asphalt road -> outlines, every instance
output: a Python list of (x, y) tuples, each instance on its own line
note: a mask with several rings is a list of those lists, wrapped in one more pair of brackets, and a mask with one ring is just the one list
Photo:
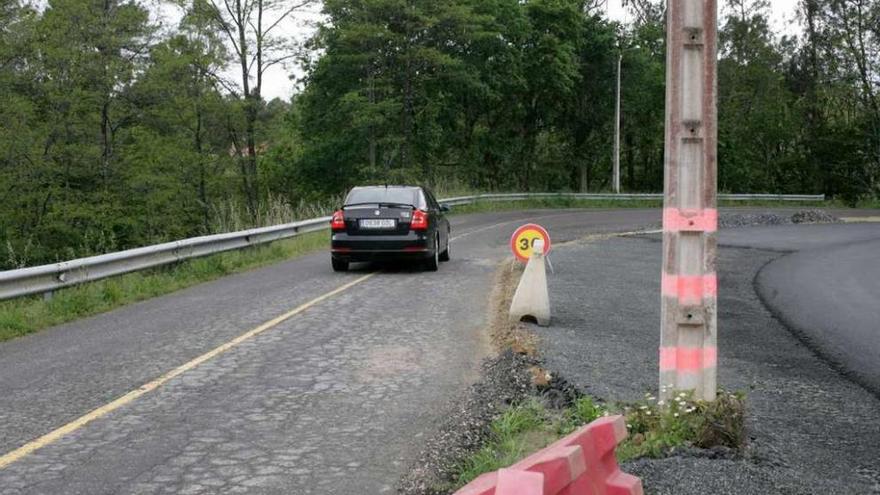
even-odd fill
[[(480, 360), (489, 353), (482, 331), (495, 264), (506, 255), (509, 235), (519, 224), (535, 220), (547, 226), (561, 242), (590, 233), (634, 229), (660, 220), (658, 210), (498, 212), (454, 218), (453, 260), (436, 273), (422, 273), (402, 267), (384, 267), (372, 277), (296, 315), (173, 378), (156, 388), (0, 470), (0, 494), (244, 493), (380, 493), (389, 492), (454, 398), (475, 380)], [(0, 456), (55, 430), (272, 319), (371, 272), (375, 267), (363, 266), (348, 275), (332, 273), (326, 252), (233, 276), (58, 327), (0, 345)]]
[(724, 245), (782, 252), (788, 254), (770, 262), (761, 269), (755, 280), (755, 287), (769, 309), (815, 351), (835, 367), (880, 396), (880, 224), (874, 223), (857, 224), (765, 227), (749, 229), (736, 229), (724, 232), (720, 239)]
[(811, 247), (772, 262), (762, 269), (756, 280), (756, 288), (764, 301), (776, 316), (797, 332), (826, 359), (880, 396), (880, 226), (846, 226), (845, 232), (858, 231), (857, 240), (846, 242), (849, 236), (833, 231), (816, 233), (829, 240), (826, 244)]
[[(698, 495), (708, 493), (741, 495), (774, 493), (809, 494), (880, 494), (880, 433), (876, 419), (880, 414), (880, 397), (849, 379), (782, 323), (764, 305), (754, 289), (757, 274), (778, 285), (779, 292), (806, 315), (823, 314), (810, 322), (816, 329), (823, 321), (848, 319), (851, 310), (864, 312), (857, 319), (876, 320), (880, 300), (869, 301), (880, 281), (875, 275), (878, 252), (870, 239), (880, 238), (880, 225), (847, 225), (763, 227), (723, 230), (719, 235), (719, 384), (726, 389), (745, 391), (748, 396), (747, 432), (748, 446), (744, 457), (710, 459), (703, 453), (687, 453), (662, 460), (642, 460), (627, 464), (624, 469), (643, 478), (647, 494)], [(547, 367), (585, 391), (605, 400), (638, 400), (657, 387), (659, 333), (661, 249), (658, 237), (641, 236), (573, 243), (559, 248), (553, 257), (557, 273), (549, 279), (555, 320), (549, 329), (537, 329)], [(796, 305), (812, 303), (804, 295), (847, 293), (862, 282), (869, 286), (846, 306), (829, 301), (810, 308)], [(855, 334), (852, 324), (834, 334), (849, 342), (865, 336), (864, 351), (874, 348), (880, 338), (875, 324), (873, 334)], [(784, 275), (803, 266), (805, 281), (776, 278), (776, 265)], [(841, 263), (827, 257), (838, 254), (848, 254)], [(808, 265), (817, 258), (827, 265)]]

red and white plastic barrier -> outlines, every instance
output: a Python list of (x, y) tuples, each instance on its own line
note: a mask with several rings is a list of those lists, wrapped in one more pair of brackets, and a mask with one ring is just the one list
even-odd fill
[(616, 461), (615, 448), (628, 435), (623, 416), (610, 416), (595, 421), (548, 447), (505, 469), (483, 475), (458, 491), (454, 495), (643, 495), (641, 480), (621, 471)]

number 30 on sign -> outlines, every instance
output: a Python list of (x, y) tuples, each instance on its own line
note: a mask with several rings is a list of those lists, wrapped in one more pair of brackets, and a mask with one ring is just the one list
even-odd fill
[(551, 249), (551, 240), (549, 234), (543, 227), (535, 224), (527, 224), (517, 229), (513, 234), (510, 241), (511, 249), (516, 258), (523, 262), (527, 262), (533, 253), (535, 241), (540, 239), (544, 241), (544, 255), (548, 254)]

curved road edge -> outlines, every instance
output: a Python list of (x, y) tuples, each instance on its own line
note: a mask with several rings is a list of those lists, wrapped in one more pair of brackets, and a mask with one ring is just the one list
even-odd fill
[(812, 350), (836, 369), (875, 395), (880, 396), (880, 238), (877, 239), (802, 251), (779, 258), (766, 264), (754, 278), (755, 290), (766, 307)]

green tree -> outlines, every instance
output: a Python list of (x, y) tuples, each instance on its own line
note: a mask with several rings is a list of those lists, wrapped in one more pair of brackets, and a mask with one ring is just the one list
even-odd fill
[(840, 196), (852, 202), (864, 197), (876, 196), (878, 189), (880, 137), (877, 114), (877, 81), (868, 74), (876, 74), (880, 41), (877, 35), (878, 11), (877, 2), (858, 0), (802, 0), (800, 4), (805, 23), (805, 37), (792, 61), (789, 72), (789, 84), (802, 100), (800, 106), (804, 119), (802, 146), (807, 173), (802, 176), (811, 183), (804, 185), (833, 196)]
[(761, 0), (731, 0), (728, 9), (728, 14), (720, 31), (719, 94), (719, 186), (721, 190), (738, 193), (749, 192), (796, 192), (798, 188), (795, 178), (799, 158), (797, 146), (798, 120), (794, 111), (795, 97), (786, 87), (781, 48), (776, 42), (768, 21), (768, 2)]
[(7, 2), (0, 9), (0, 91), (5, 97), (0, 109), (0, 202), (2, 209), (0, 216), (0, 251), (3, 255), (0, 265), (8, 267), (25, 265), (33, 259), (41, 256), (34, 233), (47, 218), (52, 195), (45, 187), (52, 177), (43, 155), (48, 131), (34, 99), (38, 96), (40, 72), (34, 61), (37, 49), (37, 32), (38, 12), (17, 2)]
[(237, 69), (238, 83), (227, 87), (231, 96), (241, 103), (243, 118), (243, 134), (239, 140), (237, 133), (231, 132), (235, 154), (240, 165), (242, 188), (249, 213), (254, 221), (258, 221), (259, 211), (258, 205), (259, 199), (258, 155), (263, 147), (260, 141), (259, 117), (265, 105), (262, 96), (264, 74), (268, 69), (293, 59), (297, 56), (296, 48), (290, 38), (281, 34), (280, 27), (305, 7), (314, 4), (316, 0), (206, 0), (193, 3), (193, 9), (200, 16), (212, 18), (215, 26), (224, 36)]
[[(212, 228), (212, 205), (234, 191), (224, 186), (222, 178), (230, 169), (229, 143), (224, 118), (231, 104), (222, 95), (219, 79), (226, 57), (225, 46), (213, 31), (210, 22), (199, 15), (199, 8), (193, 8), (183, 17), (178, 33), (152, 48), (150, 55), (150, 63), (137, 83), (136, 92), (141, 113), (137, 138), (132, 140), (132, 153), (128, 159), (133, 163), (131, 181), (140, 185), (137, 189), (145, 210), (153, 212), (150, 217), (158, 235), (179, 236), (210, 232)], [(162, 225), (174, 227), (162, 229)]]
[(41, 14), (24, 7), (16, 9), (19, 19), (3, 32), (13, 55), (4, 69), (4, 81), (12, 85), (9, 111), (14, 113), (3, 125), (16, 126), (3, 133), (4, 148), (8, 149), (5, 183), (16, 189), (5, 209), (21, 212), (14, 224), (17, 231), (7, 236), (7, 245), (21, 244), (34, 246), (33, 259), (44, 260), (80, 252), (87, 253), (116, 247), (120, 243), (137, 242), (139, 233), (124, 210), (124, 184), (116, 147), (132, 116), (128, 91), (142, 62), (151, 30), (147, 11), (134, 2), (77, 0), (52, 0)]

